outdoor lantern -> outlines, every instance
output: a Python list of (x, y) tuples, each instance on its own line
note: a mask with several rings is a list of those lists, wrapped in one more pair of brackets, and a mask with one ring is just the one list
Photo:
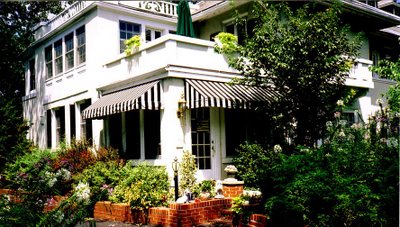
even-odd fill
[(174, 177), (175, 193), (175, 202), (178, 198), (178, 179), (179, 163), (177, 157), (175, 157), (173, 162), (172, 163), (172, 168), (174, 172)]
[(178, 118), (179, 118), (183, 117), (187, 107), (186, 104), (186, 100), (184, 99), (184, 95), (182, 94), (180, 99), (178, 101), (178, 107), (177, 114)]

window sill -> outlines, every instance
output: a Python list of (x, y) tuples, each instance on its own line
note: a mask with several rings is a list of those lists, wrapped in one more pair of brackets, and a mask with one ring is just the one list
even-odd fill
[(25, 101), (36, 98), (37, 97), (36, 90), (37, 89), (30, 91), (28, 95), (27, 93), (27, 95), (22, 97), (22, 101)]

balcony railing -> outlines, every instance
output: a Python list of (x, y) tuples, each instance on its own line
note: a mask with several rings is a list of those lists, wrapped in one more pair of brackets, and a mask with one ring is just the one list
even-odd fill
[(160, 14), (169, 16), (173, 17), (177, 17), (177, 4), (165, 1), (119, 1), (118, 4), (132, 7), (144, 10), (153, 12), (157, 14)]
[[(39, 24), (36, 28), (35, 35), (35, 39), (37, 40), (66, 23), (66, 22), (70, 21), (80, 13), (96, 2), (102, 2), (100, 1), (77, 1), (71, 5), (62, 12), (54, 17), (47, 22)], [(120, 1), (116, 2), (110, 1), (104, 1), (110, 4), (116, 4), (120, 5), (139, 9), (161, 15), (172, 17), (177, 17), (177, 4), (169, 2), (163, 1)]]

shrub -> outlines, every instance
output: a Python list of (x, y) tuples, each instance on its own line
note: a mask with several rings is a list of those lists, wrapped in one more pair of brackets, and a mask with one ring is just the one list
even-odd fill
[(151, 166), (144, 162), (133, 168), (128, 162), (122, 170), (121, 176), (121, 180), (115, 188), (110, 200), (116, 202), (128, 202), (132, 208), (146, 211), (151, 207), (166, 205), (168, 195), (169, 187), (168, 175), (165, 167)]
[(180, 164), (179, 171), (180, 180), (179, 183), (180, 190), (182, 193), (187, 189), (191, 190), (189, 191), (193, 193), (195, 189), (196, 179), (197, 166), (195, 160), (195, 156), (193, 155), (188, 151), (184, 151), (183, 153), (182, 160)]
[(61, 149), (58, 153), (58, 155), (53, 167), (56, 169), (65, 168), (72, 172), (73, 174), (81, 172), (87, 167), (95, 163), (96, 159), (95, 153), (93, 152), (89, 141), (84, 140), (80, 141), (74, 139), (69, 146), (63, 147)]

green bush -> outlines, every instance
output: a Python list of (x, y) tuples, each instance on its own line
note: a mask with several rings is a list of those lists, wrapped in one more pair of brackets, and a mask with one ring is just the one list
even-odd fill
[(380, 112), (370, 119), (369, 124), (354, 124), (349, 126), (347, 122), (340, 118), (340, 112), (335, 113), (336, 119), (332, 122), (327, 122), (327, 133), (321, 146), (317, 148), (299, 147), (284, 153), (277, 146), (272, 150), (265, 151), (259, 145), (251, 144), (241, 145), (238, 157), (234, 159), (234, 163), (238, 170), (239, 178), (244, 180), (246, 185), (261, 188), (265, 202), (265, 208), (270, 218), (269, 226), (357, 226), (397, 226), (399, 222), (398, 190), (399, 174), (399, 137), (398, 116), (390, 115), (382, 108)]
[(190, 191), (190, 192), (194, 192), (196, 183), (196, 177), (197, 167), (194, 154), (193, 156), (190, 151), (184, 151), (183, 153), (182, 160), (179, 167), (179, 178), (180, 176), (179, 183), (179, 187), (181, 194), (187, 189), (191, 190)]
[(165, 167), (151, 166), (144, 162), (133, 168), (128, 162), (122, 170), (121, 176), (121, 180), (115, 188), (110, 199), (111, 201), (118, 202), (124, 202), (129, 203), (132, 208), (147, 211), (151, 207), (162, 206), (166, 205), (169, 189), (168, 175)]

